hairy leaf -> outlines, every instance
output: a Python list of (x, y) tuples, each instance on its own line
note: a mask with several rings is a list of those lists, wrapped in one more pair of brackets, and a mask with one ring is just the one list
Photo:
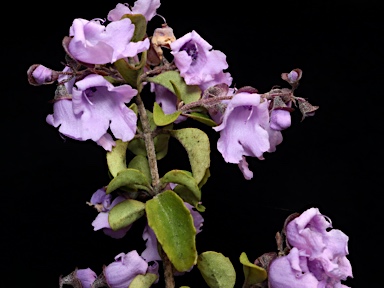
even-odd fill
[(240, 256), (240, 261), (242, 265), (243, 263), (243, 270), (245, 278), (244, 285), (244, 287), (252, 287), (252, 285), (263, 282), (267, 277), (267, 273), (265, 269), (250, 262), (245, 252), (242, 252)]
[(106, 155), (107, 163), (109, 171), (114, 178), (116, 176), (118, 172), (127, 168), (126, 161), (126, 152), (129, 142), (123, 142), (123, 141), (119, 139), (115, 141), (117, 145), (113, 147), (112, 150), (107, 152)]
[[(153, 77), (145, 78), (150, 82), (158, 84), (163, 86), (169, 90), (177, 96), (181, 100), (186, 104), (199, 100), (201, 96), (201, 89), (196, 85), (187, 85), (184, 80), (177, 71), (167, 71)], [(178, 87), (176, 92), (174, 87)]]
[(160, 179), (161, 186), (164, 187), (169, 183), (178, 184), (184, 186), (188, 190), (179, 190), (175, 188), (175, 192), (181, 192), (180, 196), (182, 197), (184, 201), (189, 203), (197, 208), (196, 205), (201, 199), (201, 191), (197, 184), (196, 180), (188, 171), (180, 170), (175, 169), (168, 172)]
[(146, 177), (148, 181), (148, 183), (151, 183), (152, 179), (151, 178), (150, 168), (149, 165), (148, 160), (145, 156), (139, 155), (137, 155), (129, 162), (128, 167), (129, 168), (135, 169), (141, 171)]
[(108, 216), (108, 221), (112, 229), (116, 231), (117, 230), (126, 227), (131, 224), (144, 215), (145, 211), (145, 205), (143, 202), (132, 199), (128, 199), (121, 202), (116, 205), (109, 211)]
[(185, 205), (182, 199), (174, 192), (170, 190), (166, 190), (146, 202), (146, 208), (145, 208), (148, 221), (148, 225), (152, 228), (162, 248), (176, 269), (181, 272), (189, 270), (196, 262), (197, 258), (196, 243), (195, 244), (196, 230), (194, 225), (192, 216), (189, 210)]
[(180, 111), (177, 111), (171, 114), (165, 114), (162, 109), (157, 102), (154, 102), (153, 112), (153, 116), (155, 124), (159, 126), (164, 126), (172, 123), (178, 118), (181, 113)]
[(206, 176), (207, 170), (210, 165), (210, 146), (209, 139), (205, 132), (199, 129), (195, 128), (182, 128), (184, 129), (174, 130), (170, 131), (170, 135), (177, 139), (183, 146), (187, 152), (191, 167), (193, 176), (199, 184)]
[(158, 277), (156, 274), (151, 273), (147, 273), (144, 275), (137, 275), (132, 281), (128, 287), (129, 288), (150, 288), (155, 281), (156, 281)]
[(134, 191), (138, 191), (136, 190), (141, 189), (147, 191), (151, 191), (151, 186), (148, 181), (147, 176), (140, 171), (136, 169), (126, 168), (128, 169), (123, 170), (118, 173), (117, 173), (116, 177), (112, 179), (108, 185), (106, 190), (106, 194), (108, 194), (117, 189), (121, 187), (126, 187), (131, 189)]
[(134, 33), (132, 37), (131, 42), (137, 42), (143, 40), (143, 39), (145, 36), (147, 28), (147, 23), (146, 19), (143, 15), (139, 14), (126, 14), (122, 16), (121, 19), (128, 18), (131, 20), (132, 24), (136, 25), (135, 26), (135, 28)]
[(220, 253), (212, 251), (202, 252), (198, 257), (197, 266), (205, 281), (210, 288), (233, 288), (235, 284), (236, 280), (236, 273), (234, 268), (229, 258)]

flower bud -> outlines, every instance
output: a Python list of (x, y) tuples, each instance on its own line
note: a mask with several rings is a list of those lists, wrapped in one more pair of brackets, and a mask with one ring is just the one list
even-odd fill
[(58, 73), (40, 64), (34, 64), (27, 70), (28, 80), (31, 85), (38, 86), (46, 84), (51, 84), (55, 82), (58, 78)]

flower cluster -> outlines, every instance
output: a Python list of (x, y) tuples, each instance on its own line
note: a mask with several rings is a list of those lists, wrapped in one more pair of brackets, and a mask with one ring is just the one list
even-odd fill
[(327, 288), (348, 287), (340, 283), (342, 279), (346, 281), (347, 277), (352, 277), (352, 270), (351, 265), (346, 256), (348, 255), (348, 236), (338, 229), (332, 229), (332, 224), (330, 219), (321, 214), (318, 208), (310, 208), (297, 217), (289, 221), (285, 228), (286, 240), (289, 251), (287, 255), (272, 260), (269, 266), (269, 284), (271, 288), (288, 288), (292, 287), (303, 288), (314, 288), (323, 287)]
[[(246, 181), (253, 178), (253, 173), (249, 168), (247, 156), (264, 160), (264, 154), (274, 152), (283, 140), (282, 131), (292, 126), (291, 113), (298, 107), (303, 119), (314, 114), (318, 107), (312, 105), (305, 99), (294, 95), (302, 76), (302, 70), (297, 68), (280, 76), (289, 84), (289, 88), (274, 87), (266, 93), (260, 93), (252, 86), (234, 87), (232, 75), (228, 72), (227, 56), (223, 52), (216, 50), (194, 30), (179, 37), (175, 36), (171, 27), (165, 22), (151, 33), (147, 28), (147, 23), (157, 15), (160, 0), (137, 0), (133, 6), (119, 3), (107, 15), (106, 19), (98, 18), (89, 20), (81, 18), (74, 19), (62, 42), (66, 55), (66, 66), (59, 72), (38, 64), (33, 64), (27, 71), (29, 84), (38, 85), (57, 84), (53, 99), (53, 113), (46, 116), (46, 122), (66, 137), (81, 141), (93, 141), (106, 150), (110, 181), (107, 185), (94, 192), (88, 204), (99, 212), (92, 223), (93, 229), (116, 239), (124, 238), (136, 220), (146, 216), (146, 224), (141, 235), (146, 247), (140, 254), (136, 250), (116, 255), (115, 261), (104, 267), (99, 276), (89, 268), (76, 270), (64, 277), (60, 277), (60, 286), (117, 288), (130, 286), (147, 288), (159, 281), (159, 261), (163, 262), (164, 276), (167, 287), (174, 287), (173, 276), (180, 276), (197, 266), (209, 287), (218, 287), (215, 281), (219, 278), (230, 287), (235, 280), (234, 268), (228, 259), (218, 252), (208, 251), (198, 254), (195, 241), (196, 235), (202, 231), (204, 207), (201, 200), (202, 188), (210, 176), (210, 145), (208, 136), (203, 131), (193, 128), (177, 129), (177, 124), (187, 121), (198, 121), (207, 125), (220, 135), (216, 146), (226, 163), (237, 164)], [(253, 264), (243, 257), (241, 261), (253, 275), (253, 283), (244, 283), (245, 288), (268, 281), (269, 288), (302, 287), (342, 287), (340, 281), (352, 276), (351, 265), (346, 257), (348, 236), (338, 230), (327, 231), (332, 225), (313, 207), (288, 223), (285, 230), (289, 254), (273, 257), (263, 266)], [(191, 171), (174, 169), (160, 176), (156, 162), (168, 155), (168, 142), (170, 137), (177, 139), (187, 151)], [(155, 94), (153, 107), (146, 107), (141, 96), (145, 93)]]

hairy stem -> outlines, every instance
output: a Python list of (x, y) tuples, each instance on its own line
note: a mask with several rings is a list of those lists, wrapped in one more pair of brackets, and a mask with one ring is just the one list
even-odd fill
[(158, 194), (159, 191), (155, 191), (159, 188), (159, 176), (156, 156), (153, 138), (152, 133), (144, 104), (141, 98), (140, 93), (136, 97), (136, 102), (138, 109), (139, 115), (143, 130), (143, 136), (145, 143), (150, 170), (151, 174), (152, 182), (152, 187), (154, 187), (154, 195)]

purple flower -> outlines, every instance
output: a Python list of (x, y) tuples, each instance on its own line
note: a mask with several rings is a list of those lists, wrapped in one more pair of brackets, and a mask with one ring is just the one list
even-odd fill
[(160, 0), (137, 0), (132, 8), (128, 7), (128, 5), (126, 4), (118, 3), (115, 8), (111, 10), (108, 14), (107, 19), (110, 21), (116, 21), (120, 20), (123, 15), (128, 14), (141, 14), (146, 18), (147, 22), (151, 20), (156, 14), (156, 10), (160, 7)]
[(89, 204), (95, 207), (99, 213), (95, 219), (92, 223), (95, 231), (102, 229), (105, 234), (113, 238), (118, 239), (124, 237), (131, 227), (132, 225), (122, 228), (116, 231), (113, 230), (110, 225), (108, 219), (108, 212), (116, 205), (126, 199), (122, 196), (118, 196), (111, 202), (111, 195), (106, 193), (104, 188), (97, 190), (92, 196)]
[(261, 102), (260, 94), (254, 93), (249, 93), (241, 92), (233, 96), (224, 113), (222, 123), (212, 129), (220, 132), (220, 137), (218, 141), (217, 147), (223, 156), (226, 162), (237, 164), (243, 160), (243, 156), (251, 156), (263, 159), (263, 153), (270, 149), (269, 134), (267, 130), (269, 126), (269, 114), (267, 101)]
[(341, 284), (341, 280), (345, 280), (349, 277), (353, 277), (351, 265), (349, 261), (346, 257), (348, 254), (348, 236), (341, 231), (336, 229), (331, 229), (332, 225), (329, 219), (322, 215), (317, 208), (310, 208), (304, 212), (298, 217), (289, 222), (286, 227), (286, 231), (287, 241), (291, 249), (288, 255), (276, 258), (270, 264), (268, 273), (270, 288), (307, 287), (318, 287), (331, 288), (348, 287)]
[(150, 44), (148, 37), (143, 41), (131, 42), (135, 28), (130, 19), (126, 18), (121, 20), (112, 22), (105, 26), (100, 23), (100, 19), (88, 21), (88, 20), (77, 18), (73, 22), (70, 28), (70, 36), (73, 37), (68, 44), (68, 50), (71, 56), (77, 60), (85, 63), (94, 64), (103, 64), (112, 63), (122, 58), (135, 56), (139, 53), (148, 50)]
[(55, 99), (54, 108), (54, 113), (47, 116), (46, 121), (51, 125), (55, 127), (59, 127), (59, 132), (72, 139), (83, 141), (90, 139), (96, 142), (107, 150), (111, 150), (115, 143), (111, 136), (107, 131), (110, 129), (115, 137), (124, 141), (128, 141), (132, 139), (136, 132), (137, 115), (125, 105), (137, 94), (137, 90), (126, 84), (115, 87), (101, 76), (92, 73), (76, 83), (76, 87), (73, 86), (74, 81), (66, 83), (66, 88), (68, 93), (67, 97), (59, 97)]
[(86, 288), (91, 287), (92, 283), (96, 280), (97, 276), (95, 272), (89, 268), (85, 269), (80, 269), (76, 270), (76, 278), (81, 281), (82, 287)]
[(208, 87), (216, 84), (225, 83), (231, 86), (232, 79), (229, 73), (223, 73), (223, 70), (228, 68), (228, 65), (226, 61), (226, 55), (220, 51), (216, 50), (211, 50), (212, 46), (207, 42), (196, 32), (194, 30), (180, 38), (170, 44), (171, 52), (174, 57), (175, 64), (179, 70), (187, 85), (200, 85), (203, 91)]
[(158, 275), (158, 263), (156, 262), (151, 266), (138, 254), (136, 250), (134, 250), (126, 254), (122, 253), (118, 254), (115, 258), (115, 262), (113, 262), (104, 268), (104, 271), (103, 271), (105, 279), (110, 288), (127, 288), (134, 278), (138, 275), (144, 275), (147, 273), (152, 273)]
[[(141, 254), (141, 255), (147, 262), (154, 261), (160, 261), (162, 260), (159, 254), (158, 255), (157, 243), (157, 239), (155, 234), (153, 230), (147, 225), (144, 229), (143, 234), (142, 236), (145, 241), (146, 239), (146, 248)], [(194, 224), (194, 226), (196, 230), (196, 234), (200, 233), (203, 225), (204, 220), (200, 213), (198, 211), (194, 210), (193, 206), (188, 203), (184, 202), (185, 206), (189, 209), (193, 218)]]

